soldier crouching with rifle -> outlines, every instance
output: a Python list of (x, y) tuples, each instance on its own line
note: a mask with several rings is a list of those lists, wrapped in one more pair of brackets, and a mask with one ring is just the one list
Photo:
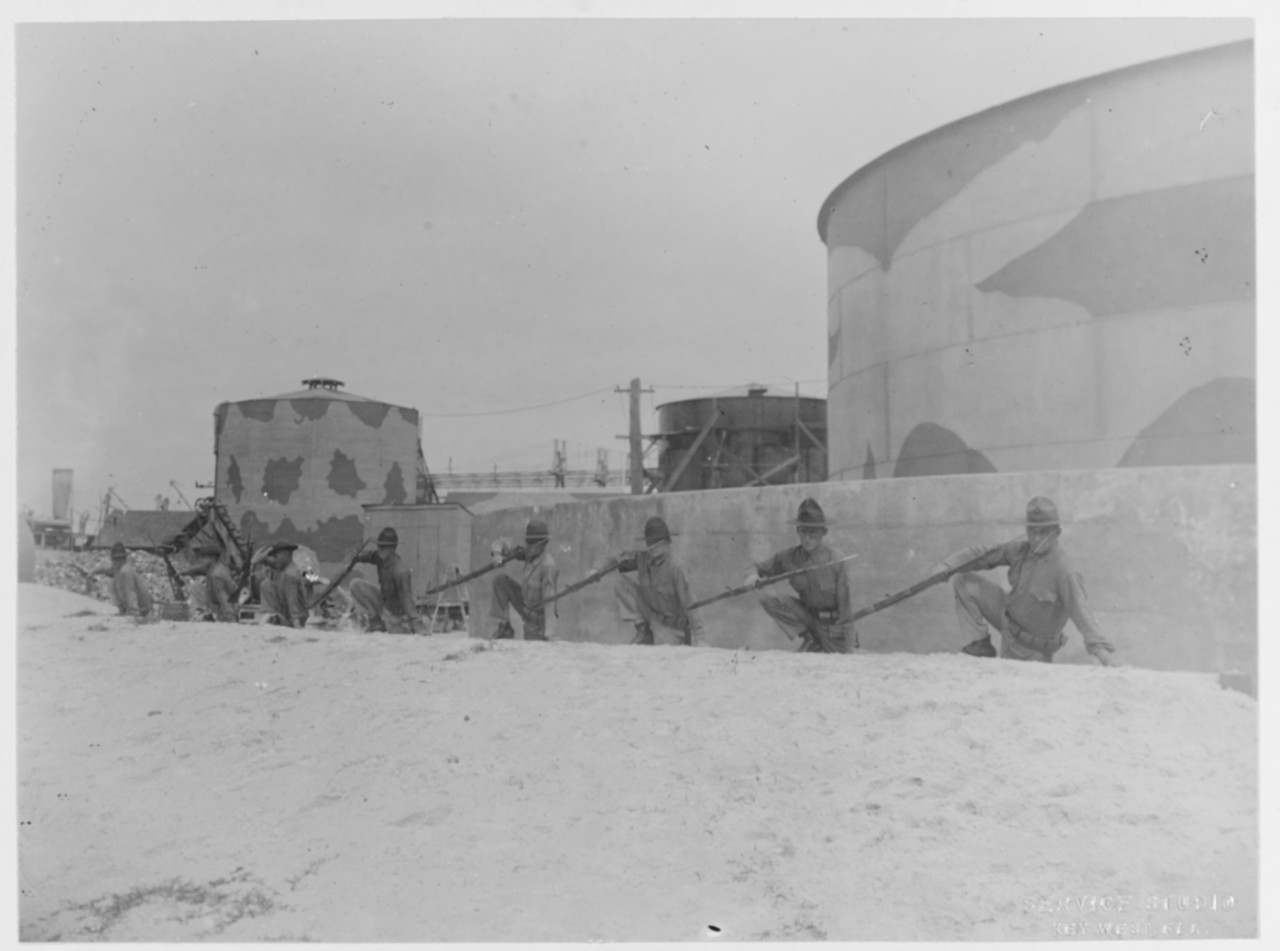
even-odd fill
[[(1103, 666), (1115, 666), (1114, 647), (1099, 630), (1090, 609), (1081, 578), (1059, 543), (1060, 525), (1057, 508), (1050, 499), (1038, 495), (1027, 504), (1025, 537), (994, 546), (975, 546), (949, 556), (937, 567), (950, 570), (964, 563), (967, 569), (952, 577), (957, 616), (963, 629), (973, 639), (960, 651), (975, 657), (997, 657), (987, 624), (1001, 631), (1000, 657), (1049, 663), (1065, 641), (1064, 626), (1069, 618), (1082, 634), (1088, 652)], [(1007, 566), (1010, 591), (973, 572)]]
[(236, 583), (230, 571), (222, 560), (223, 548), (211, 543), (204, 543), (192, 551), (198, 564), (179, 573), (185, 576), (203, 576), (204, 584), (190, 587), (190, 600), (198, 619), (235, 624), (239, 618), (239, 610), (236, 598)]
[(398, 554), (398, 534), (393, 527), (385, 527), (377, 537), (375, 551), (357, 553), (351, 560), (352, 564), (363, 563), (375, 565), (378, 577), (377, 584), (361, 579), (354, 579), (349, 587), (352, 598), (368, 618), (366, 631), (399, 634), (417, 634), (421, 623), (413, 593), (411, 571)]
[(546, 551), (549, 540), (549, 530), (545, 522), (531, 519), (526, 526), (525, 545), (512, 551), (504, 544), (495, 554), (495, 563), (499, 564), (512, 559), (525, 562), (520, 582), (505, 574), (498, 574), (493, 578), (491, 616), (497, 623), (493, 639), (513, 639), (515, 634), (509, 619), (509, 609), (514, 607), (523, 620), (525, 640), (547, 641), (546, 628), (546, 601), (554, 600), (558, 574), (554, 560)]
[(800, 503), (797, 518), (789, 524), (795, 525), (801, 544), (777, 553), (768, 559), (753, 566), (744, 578), (744, 585), (756, 586), (771, 577), (787, 574), (796, 596), (786, 596), (768, 592), (761, 595), (761, 605), (789, 638), (802, 637), (802, 651), (837, 653), (846, 653), (853, 632), (851, 599), (847, 573), (841, 562), (849, 559), (823, 542), (828, 528), (823, 509), (813, 498), (806, 498)]
[(692, 601), (684, 569), (671, 555), (671, 533), (661, 517), (652, 517), (645, 523), (643, 539), (646, 549), (611, 558), (596, 571), (598, 575), (615, 568), (620, 573), (615, 584), (615, 593), (622, 610), (623, 620), (634, 621), (636, 631), (632, 644), (694, 645), (702, 639), (703, 625), (697, 614), (688, 610)]

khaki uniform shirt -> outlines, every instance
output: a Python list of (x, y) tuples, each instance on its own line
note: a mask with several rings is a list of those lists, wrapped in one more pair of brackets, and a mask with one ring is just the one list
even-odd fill
[(412, 587), (411, 571), (397, 552), (385, 558), (377, 551), (361, 553), (355, 560), (358, 563), (366, 563), (376, 565), (379, 587), (384, 606), (390, 614), (416, 621), (419, 617)]
[(703, 629), (703, 624), (696, 612), (689, 612), (686, 607), (693, 602), (684, 568), (673, 560), (669, 552), (658, 560), (648, 551), (630, 552), (619, 561), (619, 572), (637, 572), (637, 583), (645, 592), (653, 608), (663, 615), (663, 624), (676, 629), (686, 629), (695, 640), (700, 639)]
[(536, 608), (544, 600), (554, 595), (558, 584), (558, 571), (553, 559), (544, 548), (540, 554), (531, 559), (525, 558), (521, 579), (523, 600), (527, 608)]
[(238, 609), (235, 605), (235, 593), (236, 583), (231, 573), (225, 564), (218, 560), (205, 574), (209, 605), (218, 621), (228, 622), (238, 620)]
[(291, 562), (285, 569), (273, 571), (272, 578), (282, 598), (287, 614), (286, 620), (292, 627), (303, 627), (308, 617), (306, 584), (299, 566)]
[(982, 555), (974, 570), (986, 570), (1008, 565), (1008, 581), (1011, 589), (1006, 602), (1006, 612), (1012, 621), (1029, 633), (1042, 637), (1058, 637), (1069, 618), (1083, 636), (1087, 650), (1092, 654), (1101, 649), (1112, 651), (1114, 647), (1100, 632), (1090, 609), (1081, 576), (1073, 568), (1067, 555), (1057, 541), (1045, 554), (1033, 555), (1026, 537), (994, 546), (975, 546), (951, 556), (943, 563), (948, 567), (956, 567)]
[(781, 551), (755, 566), (758, 573), (763, 579), (814, 565), (822, 566), (790, 578), (789, 582), (804, 605), (812, 611), (837, 612), (836, 624), (843, 630), (850, 625), (853, 611), (846, 564), (830, 564), (844, 557), (843, 553), (823, 543), (811, 555), (800, 545)]
[(148, 614), (153, 606), (153, 599), (147, 585), (138, 575), (131, 562), (126, 560), (112, 573), (112, 588), (118, 608), (129, 614), (139, 616)]

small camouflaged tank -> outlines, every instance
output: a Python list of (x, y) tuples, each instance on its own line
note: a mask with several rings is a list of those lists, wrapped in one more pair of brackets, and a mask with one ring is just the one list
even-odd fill
[(315, 550), (322, 573), (334, 571), (363, 538), (363, 505), (411, 505), (419, 501), (420, 418), (417, 409), (401, 407), (343, 391), (341, 380), (317, 378), (303, 381), (305, 389), (272, 397), (223, 403), (215, 409), (215, 497), (224, 504), (240, 531), (257, 547), (272, 541), (291, 541)]

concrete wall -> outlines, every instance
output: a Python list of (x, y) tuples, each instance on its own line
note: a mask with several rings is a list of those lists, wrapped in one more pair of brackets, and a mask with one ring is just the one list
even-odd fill
[[(464, 566), (470, 563), (471, 525), (474, 516), (459, 504), (432, 505), (366, 506), (364, 512), (364, 538), (375, 541), (384, 528), (395, 528), (399, 539), (397, 551), (411, 571), (414, 593), (419, 596), (427, 589), (445, 581), (452, 565)], [(352, 572), (371, 581), (376, 580), (376, 571), (372, 566), (360, 565)], [(451, 591), (445, 597), (451, 600), (462, 595), (460, 591)]]
[[(1065, 523), (1062, 542), (1083, 576), (1099, 624), (1132, 664), (1159, 669), (1204, 671), (1237, 668), (1256, 673), (1256, 468), (1250, 464), (951, 476), (718, 490), (563, 504), (536, 512), (548, 521), (563, 585), (579, 579), (611, 552), (636, 546), (645, 518), (660, 513), (677, 533), (673, 548), (689, 569), (695, 599), (737, 584), (749, 563), (797, 541), (788, 524), (802, 497), (815, 496), (835, 523), (827, 541), (847, 554), (858, 553), (848, 568), (856, 607), (866, 606), (925, 577), (939, 559), (968, 545), (1020, 536), (1027, 499), (1042, 493), (1057, 501)], [(858, 623), (861, 646), (871, 651), (956, 651), (965, 641), (955, 618), (949, 585), (934, 588)], [(550, 622), (553, 638), (624, 644), (633, 630), (621, 622), (606, 579), (557, 603), (559, 615)], [(709, 639), (717, 647), (758, 649), (794, 649), (757, 606), (757, 595), (749, 594), (705, 608)], [(494, 537), (520, 541), (532, 509), (494, 512), (473, 523), (472, 567), (482, 566)], [(489, 583), (472, 584), (473, 635), (491, 633)], [(1068, 623), (1069, 640), (1058, 660), (1092, 664), (1074, 627)], [(1006, 584), (1004, 568), (989, 575)], [(504, 569), (518, 576), (519, 562)]]
[(1253, 46), (1241, 43), (1149, 63), (1044, 91), (966, 118), (904, 144), (851, 175), (823, 204), (818, 230), (828, 248), (829, 472), (833, 480), (1018, 471), (1250, 462), (1255, 460), (1255, 267)]

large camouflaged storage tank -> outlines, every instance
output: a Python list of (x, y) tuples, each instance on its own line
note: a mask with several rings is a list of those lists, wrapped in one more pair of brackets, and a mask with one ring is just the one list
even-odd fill
[(1056, 87), (954, 122), (899, 146), (852, 174), (823, 203), (817, 227), (829, 254), (829, 473), (832, 479), (1255, 462), (1255, 265), (1253, 44), (1244, 42), (1155, 61)]
[(343, 391), (341, 381), (319, 378), (303, 381), (307, 388), (273, 397), (220, 404), (215, 411), (215, 497), (225, 505), (234, 521), (255, 546), (277, 540), (297, 542), (314, 550), (324, 571), (333, 571), (364, 537), (364, 506), (415, 503), (420, 442), (420, 419), (417, 409), (396, 406)]

